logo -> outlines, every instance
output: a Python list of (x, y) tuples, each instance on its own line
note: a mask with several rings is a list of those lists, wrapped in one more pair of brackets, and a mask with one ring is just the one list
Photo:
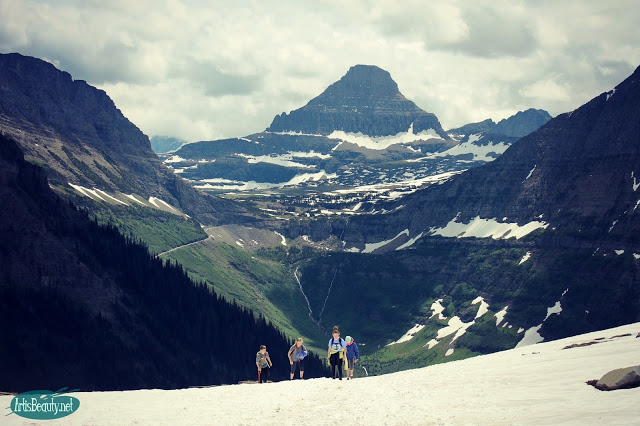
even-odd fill
[(10, 407), (6, 407), (13, 412), (6, 415), (16, 414), (24, 418), (40, 420), (48, 420), (61, 418), (76, 412), (80, 405), (80, 401), (76, 398), (65, 394), (80, 390), (76, 389), (65, 392), (67, 388), (63, 388), (55, 392), (44, 390), (34, 390), (25, 392), (18, 395), (12, 399)]

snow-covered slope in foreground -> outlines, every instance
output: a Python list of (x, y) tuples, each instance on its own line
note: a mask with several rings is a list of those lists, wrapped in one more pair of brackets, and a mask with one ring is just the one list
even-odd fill
[[(345, 381), (322, 379), (264, 384), (248, 384), (197, 389), (114, 392), (74, 393), (81, 403), (78, 412), (60, 420), (66, 424), (257, 424), (334, 424), (346, 421), (350, 424), (586, 424), (636, 424), (640, 418), (640, 388), (603, 392), (585, 384), (587, 380), (598, 379), (610, 370), (640, 364), (640, 338), (634, 338), (640, 331), (640, 323), (444, 364), (382, 376)], [(12, 424), (30, 423), (26, 420), (13, 415), (2, 418)], [(598, 338), (605, 338), (590, 346), (561, 349), (568, 345), (591, 342)], [(9, 405), (11, 397), (1, 396), (0, 403), (4, 408)], [(614, 337), (628, 333), (632, 336)]]

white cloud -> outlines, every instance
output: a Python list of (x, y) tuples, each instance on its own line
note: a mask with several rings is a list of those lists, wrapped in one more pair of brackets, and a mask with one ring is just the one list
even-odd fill
[(640, 62), (640, 32), (636, 31), (640, 8), (627, 1), (588, 2), (578, 1), (458, 1), (439, 3), (410, 0), (404, 2), (355, 0), (351, 2), (240, 1), (232, 4), (220, 1), (169, 1), (161, 3), (148, 0), (134, 2), (3, 0), (0, 4), (0, 52), (17, 52), (46, 59), (74, 76), (106, 90), (123, 113), (148, 134), (164, 134), (191, 140), (241, 136), (267, 128), (275, 114), (300, 107), (346, 73), (350, 66), (360, 63), (377, 65), (389, 71), (404, 94), (422, 108), (437, 115), (446, 129), (487, 118), (498, 120), (528, 107), (548, 109), (553, 115), (573, 109), (627, 77)]
[(556, 81), (556, 79), (550, 79), (546, 80), (541, 80), (522, 88), (519, 92), (522, 96), (530, 98), (553, 101), (566, 101), (570, 100), (571, 88), (566, 84), (561, 84)]

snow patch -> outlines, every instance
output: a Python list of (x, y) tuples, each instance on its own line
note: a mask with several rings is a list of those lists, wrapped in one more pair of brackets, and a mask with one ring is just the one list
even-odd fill
[(496, 218), (488, 219), (483, 219), (477, 216), (467, 224), (457, 222), (458, 215), (443, 228), (437, 228), (433, 231), (433, 235), (440, 235), (446, 237), (464, 238), (469, 237), (501, 239), (515, 238), (519, 239), (538, 229), (546, 229), (549, 223), (533, 221), (521, 226), (516, 223), (499, 223)]
[(338, 174), (328, 174), (323, 170), (316, 173), (308, 173), (298, 174), (288, 181), (283, 183), (264, 183), (252, 181), (245, 182), (241, 181), (236, 181), (220, 178), (202, 179), (193, 186), (199, 189), (210, 190), (226, 190), (243, 191), (260, 190), (276, 188), (281, 188), (291, 186), (295, 186), (305, 182), (317, 182), (323, 180), (328, 180), (337, 178)]
[(547, 320), (551, 315), (557, 315), (561, 313), (562, 311), (561, 302), (559, 301), (554, 304), (554, 306), (548, 308), (547, 310), (547, 314), (543, 322)]
[(168, 158), (169, 159), (164, 160), (164, 163), (167, 164), (182, 162), (185, 162), (189, 160), (187, 160), (177, 155), (174, 155)]
[(479, 296), (470, 304), (474, 305), (480, 302), (480, 306), (476, 315), (474, 319), (474, 320), (479, 318), (486, 314), (488, 311), (489, 306), (487, 302), (480, 296)]
[(621, 255), (624, 254), (625, 250), (614, 250), (614, 251), (617, 255)]
[(438, 330), (436, 338), (438, 341), (450, 335), (456, 333), (450, 343), (451, 344), (463, 335), (465, 334), (467, 329), (475, 323), (474, 321), (468, 323), (464, 323), (458, 316), (453, 316), (449, 321), (447, 326), (439, 330)]
[(365, 135), (360, 132), (356, 133), (350, 133), (339, 130), (333, 131), (327, 138), (335, 139), (354, 144), (365, 148), (375, 150), (383, 150), (388, 148), (393, 145), (411, 143), (419, 140), (442, 139), (442, 137), (433, 129), (424, 130), (417, 134), (414, 133), (412, 122), (409, 128), (406, 132), (401, 132), (395, 135), (389, 136), (371, 136)]
[[(547, 308), (547, 313), (542, 323), (537, 326), (531, 328), (526, 331), (524, 336), (522, 340), (516, 345), (516, 348), (538, 343), (542, 342), (544, 339), (539, 333), (539, 331), (546, 320), (552, 315), (559, 315), (562, 311), (561, 301), (557, 301), (552, 307)], [(568, 287), (562, 294), (561, 298), (569, 291)]]
[(394, 345), (396, 344), (406, 342), (412, 339), (414, 336), (416, 334), (426, 326), (424, 325), (416, 324), (416, 325), (407, 331), (402, 337), (395, 341), (385, 346), (389, 346)]
[(180, 214), (180, 212), (172, 206), (164, 201), (158, 198), (154, 197), (150, 197), (148, 201), (156, 207), (160, 209), (165, 208), (167, 208), (171, 210), (176, 213)]
[(528, 260), (529, 260), (531, 256), (531, 252), (527, 252), (520, 261), (519, 264), (520, 265), (524, 263)]
[(281, 239), (281, 245), (286, 246), (287, 246), (286, 239), (283, 235), (276, 231), (274, 231), (276, 235), (280, 237)]
[(453, 354), (454, 352), (454, 348), (449, 348), (445, 353), (445, 355), (443, 356), (447, 357)]
[(101, 190), (94, 188), (95, 191), (105, 197), (113, 201), (122, 205), (129, 206), (129, 204), (118, 199)]
[[(445, 151), (432, 154), (413, 161), (422, 161), (441, 157), (452, 156), (459, 156), (471, 154), (473, 155), (473, 161), (479, 161), (492, 162), (499, 155), (505, 152), (510, 145), (500, 142), (496, 144), (490, 142), (485, 145), (479, 145), (473, 142), (469, 141), (457, 145)], [(490, 156), (488, 155), (491, 153), (497, 154), (496, 157)]]
[[(634, 192), (636, 192), (638, 188), (639, 186), (640, 188), (640, 183), (638, 183), (637, 184), (636, 179), (634, 175), (634, 171), (633, 173), (632, 171), (631, 176), (633, 178), (633, 182), (632, 187)], [(640, 201), (639, 202), (640, 204)]]
[(529, 179), (531, 177), (537, 166), (538, 165), (534, 165), (534, 166), (529, 173), (525, 179), (525, 181)]
[(361, 253), (371, 253), (375, 250), (379, 248), (383, 247), (392, 242), (399, 237), (404, 234), (408, 236), (409, 236), (409, 231), (410, 230), (406, 229), (405, 230), (400, 232), (396, 236), (391, 239), (384, 241), (383, 241), (376, 243), (366, 243), (364, 249)]
[(410, 239), (405, 243), (396, 248), (395, 250), (401, 250), (407, 248), (411, 246), (424, 235), (422, 231), (420, 234), (415, 237)]
[(246, 158), (249, 164), (265, 163), (270, 164), (278, 165), (284, 167), (296, 168), (309, 169), (314, 169), (316, 166), (308, 165), (293, 161), (293, 156), (289, 154), (279, 155), (271, 155), (253, 156), (245, 154), (239, 153), (235, 156)]
[(432, 339), (428, 342), (422, 347), (427, 347), (427, 349), (431, 349), (439, 343), (439, 341), (434, 339)]
[(496, 326), (500, 326), (499, 325), (503, 320), (506, 314), (508, 309), (508, 305), (507, 305), (500, 311), (494, 315), (496, 318)]
[(521, 347), (539, 343), (545, 339), (539, 334), (539, 331), (542, 326), (542, 324), (539, 325), (531, 328), (526, 331), (521, 341), (517, 344), (515, 348), (519, 348)]
[(134, 194), (121, 194), (135, 202), (141, 204), (139, 205), (147, 206), (147, 204), (146, 204), (135, 197)]
[(444, 320), (447, 318), (441, 314), (446, 309), (444, 308), (446, 307), (442, 306), (443, 299), (439, 299), (432, 303), (430, 310), (433, 312), (430, 318), (432, 318), (437, 315), (439, 320)]

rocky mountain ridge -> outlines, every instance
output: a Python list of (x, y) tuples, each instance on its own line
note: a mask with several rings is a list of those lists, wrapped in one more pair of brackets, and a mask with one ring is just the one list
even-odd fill
[(448, 130), (447, 133), (459, 136), (481, 133), (484, 134), (495, 134), (518, 138), (528, 135), (539, 128), (552, 118), (547, 111), (531, 108), (526, 110), (518, 112), (512, 116), (495, 123), (491, 118), (477, 123), (470, 123), (458, 128)]
[(70, 184), (92, 191), (99, 190), (107, 193), (93, 199), (108, 199), (110, 203), (123, 204), (131, 202), (126, 196), (138, 195), (138, 202), (154, 207), (152, 199), (160, 199), (176, 210), (193, 216), (206, 223), (216, 224), (226, 221), (244, 222), (253, 220), (240, 205), (200, 193), (160, 162), (151, 148), (149, 139), (119, 111), (106, 93), (91, 86), (81, 80), (73, 80), (69, 74), (42, 60), (14, 53), (0, 55), (0, 130), (16, 139), (28, 160), (45, 167), (51, 184), (59, 193), (74, 197), (87, 196), (85, 191), (74, 189)]
[[(338, 214), (356, 214), (375, 211), (374, 201), (396, 198), (438, 181), (444, 177), (495, 160), (517, 137), (512, 135), (537, 126), (544, 121), (544, 112), (531, 110), (519, 113), (497, 125), (489, 120), (485, 131), (476, 125), (445, 133), (434, 114), (425, 112), (403, 96), (388, 72), (374, 66), (357, 65), (305, 106), (288, 114), (277, 116), (267, 131), (239, 138), (191, 143), (172, 153), (161, 156), (165, 163), (200, 189), (216, 193), (240, 192), (260, 195), (264, 201), (275, 193), (281, 200), (283, 195), (297, 214), (309, 215)], [(271, 210), (280, 208), (264, 205)]]

